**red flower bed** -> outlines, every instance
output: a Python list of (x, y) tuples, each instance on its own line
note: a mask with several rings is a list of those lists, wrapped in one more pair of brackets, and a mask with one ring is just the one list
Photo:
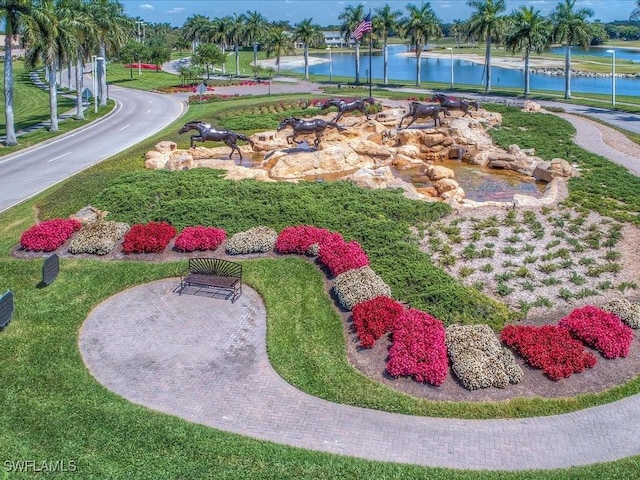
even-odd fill
[(170, 241), (176, 234), (175, 228), (171, 225), (165, 222), (150, 222), (146, 224), (134, 224), (124, 237), (122, 249), (125, 254), (138, 253), (162, 253)]
[(212, 227), (196, 226), (192, 227), (185, 227), (175, 240), (175, 248), (183, 252), (191, 252), (197, 250), (201, 251), (208, 250), (214, 250), (220, 246), (224, 241), (226, 237), (226, 232), (222, 229)]
[(443, 384), (448, 371), (448, 360), (445, 339), (445, 330), (442, 322), (427, 313), (414, 309), (406, 309), (396, 320), (392, 335), (393, 343), (389, 351), (389, 359), (387, 365), (387, 372), (394, 377), (410, 375), (418, 382), (428, 382), (437, 386)]
[(393, 299), (386, 296), (379, 296), (370, 300), (359, 303), (355, 305), (352, 311), (353, 317), (353, 323), (362, 348), (371, 348), (377, 339), (386, 333), (392, 331), (396, 321), (405, 308), (402, 305)]
[(322, 243), (320, 247), (319, 257), (319, 261), (328, 268), (332, 276), (336, 276), (346, 271), (370, 265), (369, 260), (366, 254), (358, 242), (353, 241), (346, 243), (341, 237), (333, 236)]
[(128, 68), (136, 68), (149, 69), (158, 70), (161, 68), (160, 67), (154, 64), (144, 63), (131, 63), (133, 64), (128, 64), (123, 67)]
[(72, 219), (54, 219), (52, 220), (44, 221), (34, 226), (23, 232), (21, 236), (20, 243), (23, 248), (33, 251), (43, 251), (47, 252), (54, 251), (67, 241), (74, 232), (80, 230), (82, 225), (78, 220)]
[(618, 316), (594, 306), (585, 306), (585, 307), (573, 310), (570, 314), (559, 321), (558, 325), (569, 330), (574, 337), (597, 350), (606, 358), (627, 357), (633, 337), (632, 330), (620, 320)]
[(525, 325), (507, 325), (502, 331), (500, 337), (503, 342), (518, 353), (533, 367), (541, 369), (551, 380), (558, 380), (592, 367), (596, 364), (596, 357), (591, 353), (586, 351), (581, 343), (573, 338), (567, 329), (552, 325), (538, 327)]
[(320, 245), (326, 240), (334, 236), (342, 238), (339, 234), (334, 234), (328, 230), (312, 226), (304, 225), (287, 227), (280, 232), (277, 239), (275, 249), (278, 253), (293, 254), (307, 254), (311, 245), (316, 244)]

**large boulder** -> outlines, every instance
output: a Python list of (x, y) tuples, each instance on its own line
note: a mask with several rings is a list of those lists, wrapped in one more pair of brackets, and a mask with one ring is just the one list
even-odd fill
[(399, 178), (395, 177), (388, 166), (376, 168), (365, 167), (343, 178), (363, 188), (376, 189), (401, 189), (404, 191), (403, 195), (408, 198), (418, 200), (423, 200), (428, 199), (417, 191), (413, 185)]
[(506, 153), (495, 153), (489, 155), (488, 167), (516, 171), (530, 177), (541, 160), (536, 157), (530, 157), (523, 155), (514, 155)]
[(564, 159), (555, 158), (549, 162), (543, 161), (538, 164), (532, 173), (532, 176), (538, 180), (550, 182), (555, 178), (566, 178), (571, 177), (574, 171), (572, 166)]
[(425, 170), (425, 175), (432, 181), (436, 181), (447, 178), (449, 179), (454, 178), (454, 172), (452, 169), (439, 165), (428, 165)]
[(372, 167), (376, 162), (370, 158), (359, 155), (346, 144), (328, 144), (321, 150), (310, 150), (296, 149), (278, 150), (266, 155), (262, 163), (263, 167), (270, 168), (270, 174), (272, 178), (290, 179), (319, 176), (325, 174), (333, 174), (341, 172), (347, 172), (364, 167)]

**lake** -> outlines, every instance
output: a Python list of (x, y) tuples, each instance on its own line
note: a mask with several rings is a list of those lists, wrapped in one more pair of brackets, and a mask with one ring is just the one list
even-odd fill
[[(389, 49), (389, 79), (415, 82), (416, 70), (416, 57), (406, 57), (399, 54), (406, 51), (406, 45), (391, 45)], [(441, 58), (421, 58), (421, 82), (450, 82), (451, 68), (451, 60), (449, 56)], [(454, 52), (453, 68), (454, 72), (454, 83), (484, 86), (484, 65), (455, 58)], [(611, 94), (611, 77), (572, 77), (571, 82), (572, 93), (585, 92)], [(492, 71), (492, 87), (509, 87), (524, 88), (524, 71), (502, 68), (493, 66)], [(332, 53), (332, 67), (333, 75), (338, 76), (354, 77), (355, 73), (354, 53)], [(531, 90), (541, 90), (564, 91), (564, 76), (553, 76), (531, 73)], [(616, 77), (616, 95), (636, 96), (640, 87), (640, 79)], [(372, 78), (381, 80), (383, 76), (383, 55), (374, 53), (371, 58)], [(369, 66), (369, 58), (367, 47), (361, 47), (361, 81), (365, 82)], [(640, 52), (615, 48), (616, 55), (640, 62)], [(310, 73), (329, 76), (329, 62), (309, 67)], [(592, 49), (587, 53), (605, 56), (612, 56), (602, 49)], [(578, 55), (581, 50), (573, 47), (571, 52)], [(314, 54), (314, 56), (328, 58), (328, 54)], [(304, 72), (304, 68), (297, 68), (295, 72)], [(565, 50), (561, 49), (558, 53), (563, 54)], [(505, 54), (502, 49), (499, 54)]]

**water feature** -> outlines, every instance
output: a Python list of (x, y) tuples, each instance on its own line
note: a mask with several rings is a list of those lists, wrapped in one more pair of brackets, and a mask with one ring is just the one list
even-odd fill
[[(416, 57), (399, 55), (407, 50), (405, 45), (391, 45), (389, 49), (389, 79), (415, 82), (416, 70)], [(482, 86), (485, 78), (484, 65), (456, 58), (456, 52), (453, 53), (454, 83)], [(451, 73), (451, 59), (449, 55), (441, 58), (422, 58), (421, 81), (428, 82), (449, 82)], [(606, 77), (572, 77), (572, 92), (586, 92), (606, 94), (611, 93), (611, 79)], [(492, 66), (492, 86), (497, 87), (502, 86), (520, 88), (524, 86), (524, 72), (516, 69), (510, 69)], [(354, 78), (355, 67), (354, 53), (332, 52), (332, 75)], [(539, 90), (564, 91), (564, 76), (552, 76), (540, 74), (531, 74), (531, 90)], [(618, 95), (637, 95), (640, 84), (640, 79), (630, 78), (617, 78), (616, 83), (616, 91)], [(374, 53), (371, 58), (372, 78), (377, 79), (383, 78), (383, 56), (379, 53)], [(369, 55), (365, 48), (361, 48), (361, 81), (366, 82), (366, 72), (369, 67)], [(309, 67), (310, 73), (329, 76), (329, 62)], [(503, 57), (515, 60), (521, 59), (520, 55), (505, 55), (504, 50), (496, 51), (493, 58)], [(634, 59), (640, 63), (640, 52), (636, 52)], [(315, 56), (328, 58), (328, 54), (315, 54)], [(303, 72), (303, 67), (294, 71)], [(604, 51), (597, 54), (609, 55)], [(590, 53), (601, 49), (591, 49)], [(616, 49), (616, 55), (621, 50)]]

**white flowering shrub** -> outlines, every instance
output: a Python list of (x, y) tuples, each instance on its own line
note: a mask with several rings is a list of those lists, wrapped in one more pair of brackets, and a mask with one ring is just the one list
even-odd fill
[(226, 244), (226, 253), (233, 255), (266, 252), (274, 249), (278, 234), (273, 229), (263, 226), (259, 226), (246, 231), (237, 233), (230, 238)]
[(105, 255), (109, 253), (113, 250), (117, 243), (129, 230), (130, 226), (126, 223), (111, 221), (97, 221), (84, 227), (79, 233), (71, 242), (68, 249), (70, 253), (75, 254), (87, 253), (90, 254)]
[(333, 287), (339, 301), (344, 308), (351, 310), (359, 303), (372, 299), (381, 295), (391, 297), (391, 289), (370, 267), (366, 266), (360, 268), (352, 269), (340, 274), (335, 278)]
[(632, 303), (625, 299), (620, 298), (616, 298), (605, 303), (602, 307), (602, 309), (611, 313), (617, 316), (632, 329), (636, 329), (640, 328), (640, 305), (636, 303)]
[(446, 343), (453, 372), (458, 378), (464, 387), (470, 390), (491, 387), (504, 388), (510, 383), (519, 383), (523, 375), (523, 371), (515, 361), (513, 354), (507, 349), (502, 347), (496, 336), (488, 325), (481, 324), (477, 325), (452, 325), (446, 328)]

